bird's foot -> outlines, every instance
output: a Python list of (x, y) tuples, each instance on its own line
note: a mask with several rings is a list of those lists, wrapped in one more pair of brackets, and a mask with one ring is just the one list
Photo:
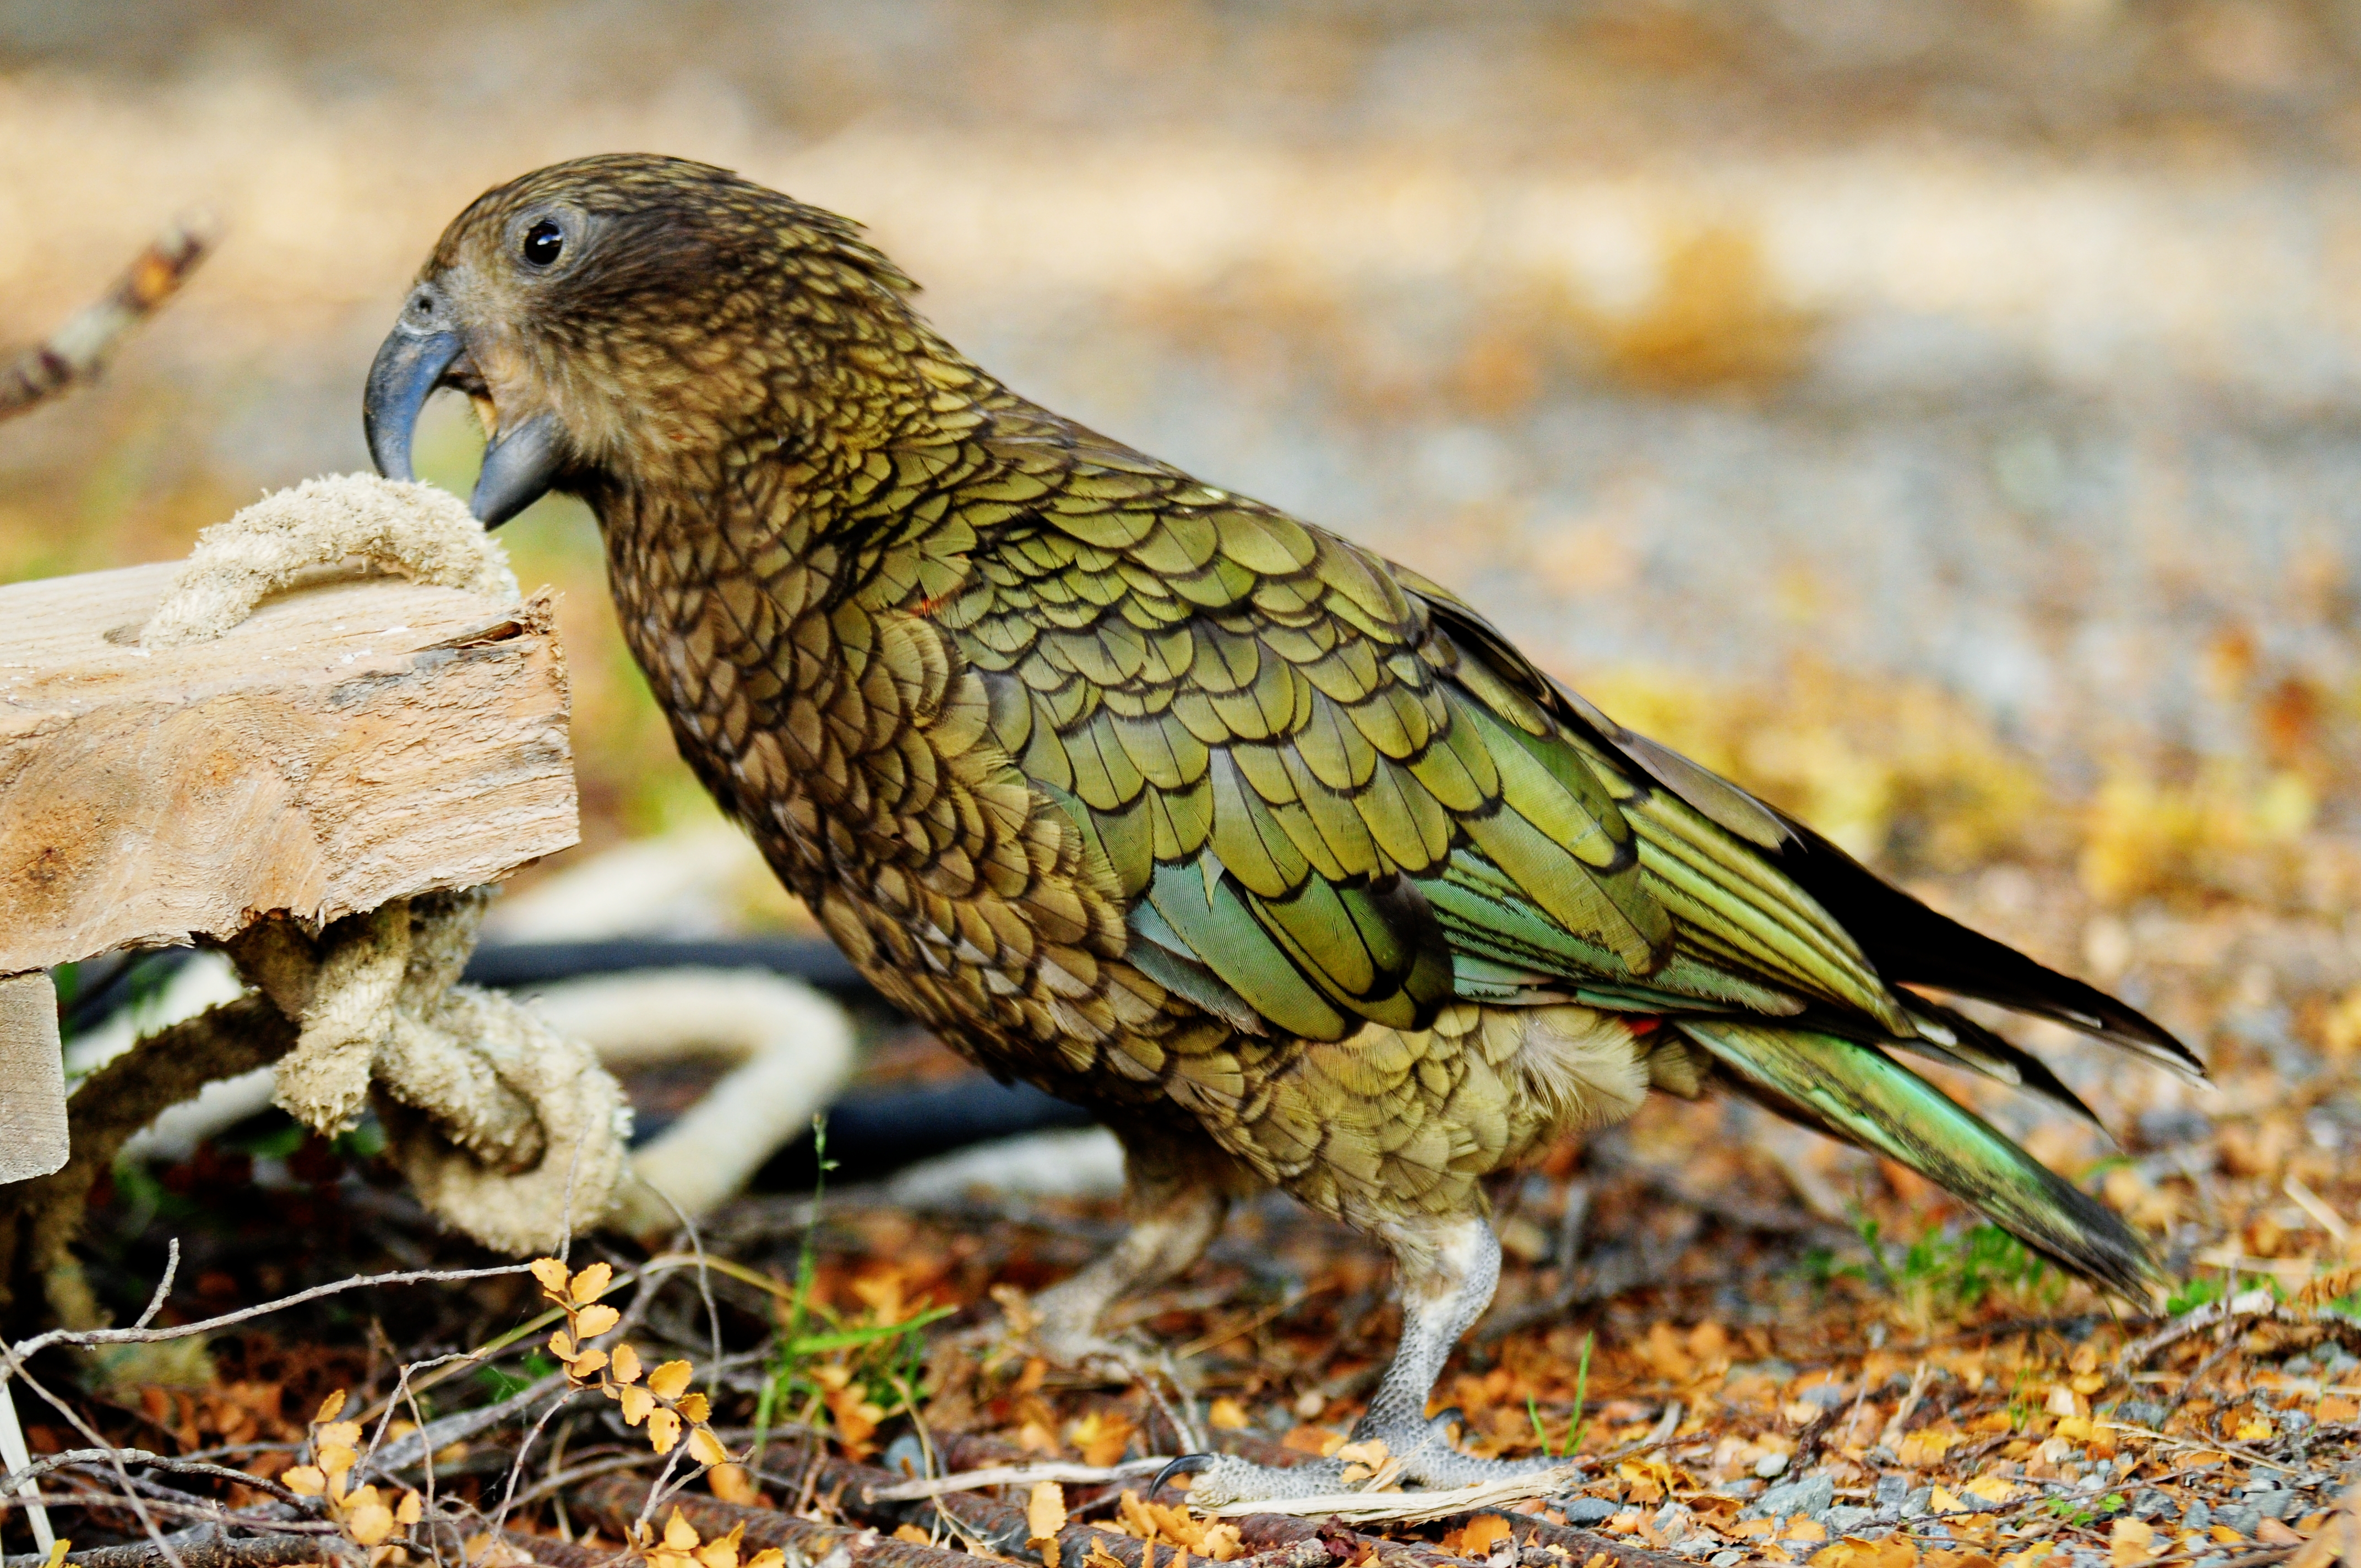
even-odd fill
[(1346, 1463), (1333, 1458), (1289, 1467), (1257, 1464), (1232, 1454), (1218, 1454), (1197, 1469), (1187, 1496), (1191, 1508), (1201, 1510), (1242, 1503), (1265, 1503), (1326, 1496), (1349, 1490), (1356, 1484), (1345, 1481)]
[(1574, 1476), (1580, 1466), (1561, 1457), (1518, 1460), (1483, 1459), (1462, 1453), (1450, 1441), (1461, 1417), (1455, 1409), (1399, 1431), (1356, 1429), (1353, 1439), (1328, 1459), (1292, 1467), (1259, 1465), (1231, 1455), (1220, 1455), (1199, 1470), (1189, 1495), (1191, 1505), (1202, 1508), (1242, 1503), (1286, 1500), (1398, 1486), (1413, 1490), (1448, 1490), (1493, 1482)]

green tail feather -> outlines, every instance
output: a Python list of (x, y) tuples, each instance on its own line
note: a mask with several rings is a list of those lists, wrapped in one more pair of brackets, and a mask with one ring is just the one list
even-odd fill
[(2015, 1237), (2076, 1272), (2139, 1301), (2147, 1299), (2150, 1284), (2169, 1282), (2152, 1254), (2119, 1217), (2037, 1162), (1987, 1123), (1877, 1049), (1829, 1035), (1716, 1019), (1676, 1019), (1676, 1025), (1715, 1057), (1749, 1092), (1847, 1141), (1897, 1159), (1976, 1207)]

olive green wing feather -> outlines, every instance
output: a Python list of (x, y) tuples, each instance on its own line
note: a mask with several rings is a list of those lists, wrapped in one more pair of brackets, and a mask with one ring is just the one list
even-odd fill
[(1414, 1027), (1451, 999), (1534, 1002), (1571, 996), (1638, 1011), (1736, 1010), (1786, 1015), (1817, 1001), (1904, 1029), (1907, 1020), (1842, 930), (1726, 828), (1660, 789), (1553, 710), (1549, 692), (1435, 616), (1435, 591), (1336, 537), (1071, 432), (1008, 447), (1006, 462), (1038, 471), (972, 488), (952, 501), (977, 538), (971, 578), (933, 611), (992, 689), (994, 735), (1038, 789), (1066, 809), (1105, 861), (1131, 907), (1137, 961), (1170, 989), (1242, 1025), (1313, 1039), (1340, 1039), (1369, 1022)]

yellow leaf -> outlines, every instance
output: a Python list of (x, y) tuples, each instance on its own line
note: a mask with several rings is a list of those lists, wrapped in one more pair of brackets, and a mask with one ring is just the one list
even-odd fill
[(381, 1503), (372, 1502), (348, 1511), (344, 1521), (346, 1533), (361, 1546), (373, 1547), (384, 1541), (393, 1532), (394, 1521), (392, 1514)]
[(331, 1421), (342, 1411), (346, 1401), (346, 1390), (339, 1388), (324, 1398), (313, 1419), (315, 1424)]
[(2023, 1488), (2008, 1478), (1993, 1474), (1988, 1474), (1978, 1476), (1967, 1484), (1965, 1489), (1968, 1494), (1982, 1500), (1995, 1504), (2006, 1504), (2014, 1501), (2023, 1494)]
[(745, 1568), (785, 1568), (785, 1557), (783, 1550), (774, 1547), (766, 1549), (757, 1554), (745, 1564)]
[[(1460, 1532), (1460, 1544), (1457, 1554), (1478, 1559), (1488, 1557), (1494, 1545), (1511, 1537), (1512, 1531), (1507, 1520), (1498, 1514), (1483, 1514), (1468, 1521)], [(1381, 1452), (1372, 1465), (1382, 1463), (1384, 1455)], [(1371, 1444), (1354, 1444), (1350, 1447), (1366, 1447)], [(1383, 1442), (1374, 1442), (1382, 1451)]]
[(675, 1401), (675, 1408), (685, 1420), (694, 1423), (709, 1420), (710, 1405), (708, 1397), (701, 1392), (693, 1392), (683, 1396)]
[(931, 1546), (934, 1542), (927, 1531), (908, 1523), (905, 1523), (895, 1527), (893, 1539), (912, 1544)]
[(573, 1339), (564, 1329), (553, 1332), (548, 1340), (547, 1345), (553, 1356), (562, 1363), (570, 1363), (577, 1356), (578, 1351)]
[(691, 1431), (687, 1440), (690, 1455), (697, 1463), (710, 1467), (727, 1466), (730, 1456), (726, 1449), (708, 1427), (698, 1426)]
[(420, 1493), (411, 1489), (405, 1493), (394, 1514), (396, 1521), (406, 1526), (418, 1523), (423, 1515), (423, 1500)]
[(1048, 1541), (1054, 1538), (1065, 1526), (1068, 1516), (1061, 1486), (1055, 1482), (1044, 1481), (1035, 1484), (1028, 1495), (1026, 1514), (1029, 1540), (1033, 1541)]
[(654, 1398), (642, 1387), (625, 1387), (617, 1393), (622, 1415), (627, 1424), (635, 1426), (655, 1408)]
[(1208, 1410), (1208, 1423), (1215, 1429), (1234, 1431), (1246, 1429), (1249, 1424), (1249, 1418), (1244, 1407), (1235, 1398), (1224, 1397), (1213, 1400)]
[(1876, 1542), (1841, 1539), (1811, 1554), (1808, 1560), (1813, 1568), (1910, 1568), (1920, 1559), (1917, 1548), (1909, 1539), (1897, 1533)]
[(544, 1256), (530, 1264), (530, 1271), (547, 1296), (562, 1303), (566, 1299), (568, 1277), (565, 1264), (555, 1257)]
[[(742, 1465), (727, 1462), (714, 1464), (707, 1478), (708, 1487), (714, 1496), (724, 1501), (742, 1506), (756, 1506), (762, 1497), (751, 1475)], [(753, 1568), (753, 1563), (750, 1562), (745, 1568)]]
[(609, 1358), (604, 1352), (593, 1349), (582, 1351), (568, 1365), (568, 1371), (575, 1378), (588, 1382), (608, 1365)]
[(737, 1568), (739, 1552), (745, 1526), (741, 1522), (725, 1537), (719, 1541), (708, 1543), (697, 1550), (694, 1556), (703, 1568)]
[(302, 1497), (319, 1497), (325, 1491), (326, 1480), (324, 1473), (316, 1466), (308, 1464), (292, 1467), (280, 1476), (281, 1483), (290, 1490)]
[(2233, 1435), (2236, 1441), (2244, 1442), (2268, 1442), (2273, 1435), (2274, 1428), (2268, 1420), (2257, 1417), (2245, 1420), (2235, 1430)]
[(583, 1308), (575, 1316), (575, 1328), (579, 1337), (585, 1340), (596, 1337), (614, 1328), (620, 1321), (620, 1312), (612, 1307), (601, 1304)]
[(1943, 1486), (1936, 1486), (1931, 1490), (1929, 1504), (1931, 1511), (1938, 1515), (1960, 1512), (1965, 1507), (1960, 1498)]
[(357, 1454), (355, 1449), (341, 1443), (331, 1443), (319, 1448), (316, 1459), (319, 1467), (332, 1476), (340, 1476), (349, 1472), (357, 1461)]
[(647, 1375), (646, 1387), (660, 1398), (668, 1400), (676, 1398), (686, 1390), (693, 1376), (693, 1365), (686, 1359), (678, 1359), (660, 1365)]
[(577, 1303), (588, 1303), (598, 1300), (610, 1288), (613, 1273), (612, 1266), (603, 1261), (589, 1266), (573, 1277), (569, 1288), (570, 1299)]
[(1898, 1463), (1908, 1468), (1925, 1468), (1938, 1463), (1949, 1448), (1962, 1441), (1962, 1433), (1928, 1428), (1906, 1433), (1895, 1450)]
[(636, 1382), (642, 1374), (642, 1366), (635, 1349), (627, 1343), (617, 1346), (612, 1354), (610, 1364), (610, 1375), (618, 1382), (627, 1384)]
[(2153, 1525), (2136, 1519), (2123, 1517), (2115, 1519), (2111, 1526), (2109, 1550), (2111, 1568), (2134, 1568), (2155, 1553), (2155, 1530)]
[(701, 1542), (697, 1530), (685, 1519), (679, 1508), (675, 1507), (667, 1521), (663, 1537), (663, 1546), (678, 1552), (691, 1551)]
[(670, 1409), (660, 1407), (649, 1412), (647, 1420), (648, 1433), (653, 1451), (660, 1455), (669, 1453), (680, 1440), (682, 1426), (679, 1417)]
[(58, 1538), (53, 1541), (43, 1568), (61, 1568), (67, 1552), (71, 1549), (71, 1538)]

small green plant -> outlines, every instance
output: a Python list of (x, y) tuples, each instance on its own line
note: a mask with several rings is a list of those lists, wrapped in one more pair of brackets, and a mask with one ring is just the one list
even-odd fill
[(2224, 1299), (2228, 1291), (2228, 1277), (2224, 1275), (2201, 1275), (2184, 1282), (2167, 1298), (2166, 1310), (2169, 1316), (2179, 1316)]
[(1856, 1222), (1856, 1231), (1867, 1257), (1863, 1263), (1838, 1266), (1831, 1255), (1822, 1266), (1827, 1281), (1844, 1277), (1877, 1286), (1904, 1304), (1912, 1317), (1922, 1321), (1973, 1310), (1996, 1295), (2051, 1302), (2063, 1291), (2063, 1281), (2042, 1258), (2000, 1227), (1983, 1223), (1955, 1231), (1933, 1226), (1907, 1244), (1886, 1241), (1876, 1222), (1864, 1216)]
[(1587, 1332), (1578, 1359), (1576, 1396), (1569, 1425), (1568, 1446), (1569, 1454), (1578, 1444), (1587, 1402), (1587, 1377), (1594, 1347), (1595, 1332)]
[(1528, 1413), (1543, 1458), (1571, 1457), (1580, 1447), (1583, 1417), (1587, 1401), (1587, 1375), (1596, 1335), (1587, 1332), (1578, 1360), (1576, 1395), (1563, 1449), (1554, 1451), (1544, 1430), (1535, 1398), (1528, 1396)]
[(910, 1311), (878, 1310), (875, 1322), (850, 1322), (839, 1312), (814, 1299), (818, 1217), (828, 1172), (837, 1167), (827, 1156), (825, 1117), (813, 1118), (816, 1169), (812, 1223), (805, 1231), (792, 1284), (782, 1306), (770, 1370), (756, 1401), (756, 1464), (771, 1425), (783, 1415), (807, 1426), (831, 1420), (848, 1442), (862, 1442), (876, 1421), (912, 1409), (925, 1355), (924, 1329), (956, 1310), (944, 1305)]
[(496, 1403), (512, 1397), (559, 1368), (558, 1364), (537, 1349), (525, 1357), (514, 1374), (497, 1366), (487, 1365), (477, 1373), (477, 1381), (485, 1390), (490, 1402)]

